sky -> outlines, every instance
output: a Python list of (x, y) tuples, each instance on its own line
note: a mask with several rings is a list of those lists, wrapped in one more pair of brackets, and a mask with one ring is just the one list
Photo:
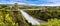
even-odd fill
[(37, 5), (52, 5), (57, 4), (55, 5), (60, 5), (60, 0), (0, 0), (0, 4), (13, 4), (14, 3), (25, 4)]

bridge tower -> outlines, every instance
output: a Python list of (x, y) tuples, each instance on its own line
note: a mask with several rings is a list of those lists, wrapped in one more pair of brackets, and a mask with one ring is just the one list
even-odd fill
[(24, 17), (22, 17), (21, 13), (18, 11), (19, 7), (18, 8), (18, 3), (15, 3), (13, 7), (14, 7), (13, 16), (14, 14), (14, 20), (16, 24), (17, 22), (19, 26), (27, 26), (26, 22), (25, 21)]

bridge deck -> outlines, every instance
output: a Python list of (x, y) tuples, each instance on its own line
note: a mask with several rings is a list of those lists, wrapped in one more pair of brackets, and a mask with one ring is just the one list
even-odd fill
[(37, 9), (20, 9), (23, 10), (45, 10), (47, 8), (39, 8)]
[[(17, 9), (19, 10), (4, 10), (6, 11), (14, 11), (25, 10), (41, 10), (39, 9)], [(5, 9), (0, 9), (0, 11), (2, 11)]]

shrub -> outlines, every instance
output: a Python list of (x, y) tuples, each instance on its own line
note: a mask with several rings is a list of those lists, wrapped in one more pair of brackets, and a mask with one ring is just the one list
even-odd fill
[(60, 26), (60, 19), (55, 19), (57, 18), (53, 19), (48, 19), (48, 22), (42, 23), (38, 26)]
[[(5, 19), (4, 18), (2, 14), (2, 12), (0, 12), (0, 26), (18, 26), (18, 23), (15, 23), (14, 21), (12, 21), (12, 18), (9, 16), (9, 14), (5, 14)], [(5, 21), (4, 21), (5, 20)]]
[(16, 23), (10, 23), (12, 24), (2, 22), (1, 21), (0, 26), (18, 26), (18, 23), (14, 24)]

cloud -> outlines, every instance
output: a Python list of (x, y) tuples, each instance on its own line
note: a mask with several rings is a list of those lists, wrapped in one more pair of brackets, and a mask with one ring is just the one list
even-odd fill
[(7, 4), (13, 4), (17, 2), (18, 3), (23, 5), (27, 5), (38, 6), (43, 5), (41, 6), (46, 5), (44, 6), (49, 5), (53, 5), (51, 6), (55, 5), (53, 6), (58, 5), (60, 5), (60, 0), (0, 0), (0, 4), (4, 4), (2, 3)]
[(24, 2), (30, 3), (39, 4), (55, 4), (60, 3), (60, 0), (34, 0), (36, 1), (32, 0), (25, 0)]
[(34, 0), (36, 1), (32, 0), (25, 0), (23, 1), (29, 4), (53, 4), (55, 2), (51, 2), (50, 0)]
[(28, 4), (31, 6), (60, 6), (60, 4), (37, 4), (39, 5), (35, 4)]

